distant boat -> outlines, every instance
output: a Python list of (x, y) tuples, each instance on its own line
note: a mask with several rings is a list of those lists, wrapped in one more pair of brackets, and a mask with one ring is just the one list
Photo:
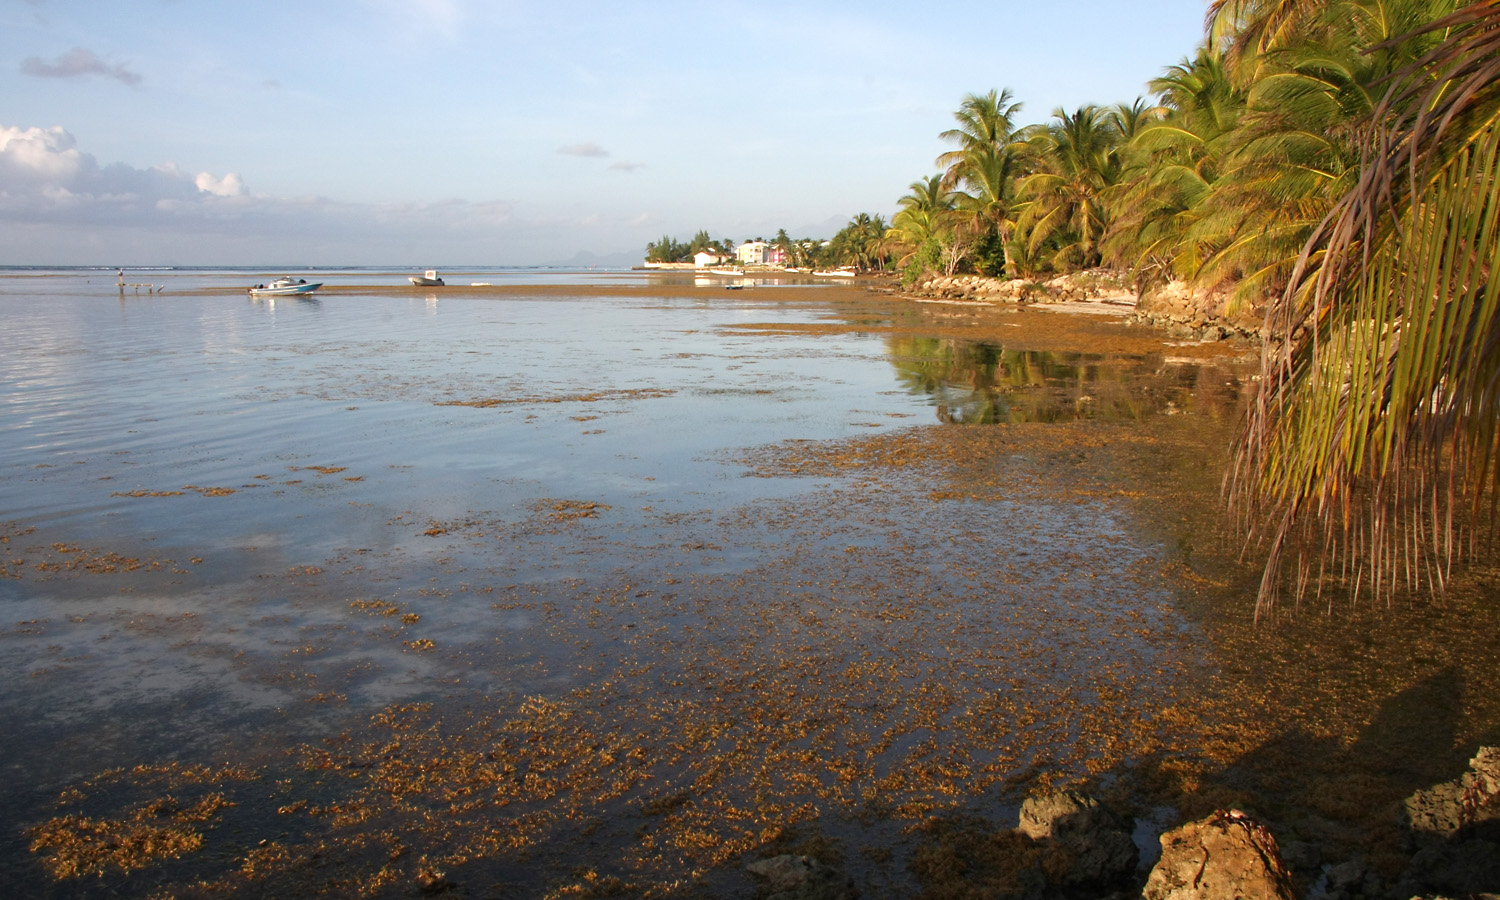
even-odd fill
[(437, 270), (426, 270), (423, 276), (409, 276), (409, 279), (412, 284), (418, 286), (445, 286), (444, 280), (438, 276)]
[(838, 269), (834, 270), (821, 270), (810, 273), (815, 276), (827, 277), (850, 278), (856, 277), (856, 273), (848, 269)]
[(259, 284), (254, 286), (249, 289), (250, 294), (256, 296), (269, 296), (303, 294), (310, 294), (322, 287), (323, 283), (309, 283), (304, 279), (296, 279), (286, 276), (270, 283), (269, 285)]

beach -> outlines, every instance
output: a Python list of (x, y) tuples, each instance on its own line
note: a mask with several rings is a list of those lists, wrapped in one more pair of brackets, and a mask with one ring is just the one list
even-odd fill
[(1258, 626), (1250, 622), (1259, 573), (1223, 516), (1219, 482), (1252, 387), (1259, 350), (1243, 342), (1184, 342), (1114, 316), (1066, 315), (1014, 305), (919, 304), (870, 285), (695, 283), (689, 276), (475, 272), (442, 289), (414, 288), (384, 270), (341, 275), (311, 298), (250, 299), (248, 272), (160, 274), (163, 293), (117, 292), (112, 277), (0, 278), (0, 636), (8, 830), (0, 841), (0, 880), (42, 896), (408, 896), (432, 886), (476, 896), (756, 896), (746, 862), (792, 851), (838, 865), (864, 897), (947, 896), (973, 872), (937, 864), (956, 835), (1009, 826), (1030, 791), (1076, 784), (1134, 816), (1147, 858), (1159, 832), (1225, 804), (1253, 808), (1291, 839), (1398, 871), (1406, 852), (1388, 812), (1413, 789), (1451, 777), (1479, 742), (1500, 738), (1490, 570), (1481, 566), (1453, 583), (1445, 607), (1315, 610)]

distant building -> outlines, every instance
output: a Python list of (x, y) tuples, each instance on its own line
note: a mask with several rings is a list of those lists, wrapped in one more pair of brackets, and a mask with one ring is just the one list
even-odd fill
[(706, 251), (700, 251), (694, 255), (693, 261), (695, 266), (699, 268), (704, 268), (720, 264), (725, 260), (724, 256)]
[(738, 247), (735, 252), (737, 258), (741, 264), (758, 266), (762, 265), (786, 267), (788, 260), (786, 248), (764, 241), (748, 241)]
[(762, 265), (766, 264), (768, 250), (770, 245), (763, 241), (748, 241), (738, 246), (736, 253), (738, 260), (745, 265)]

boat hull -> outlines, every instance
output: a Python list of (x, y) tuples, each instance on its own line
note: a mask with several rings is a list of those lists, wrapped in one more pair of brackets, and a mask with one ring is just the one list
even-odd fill
[(441, 278), (428, 278), (420, 276), (409, 276), (409, 280), (413, 285), (420, 286), (444, 286), (446, 282)]
[(300, 284), (285, 286), (277, 286), (261, 288), (251, 288), (250, 293), (255, 296), (276, 296), (306, 294), (312, 293), (322, 287), (322, 283), (312, 283), (310, 284)]

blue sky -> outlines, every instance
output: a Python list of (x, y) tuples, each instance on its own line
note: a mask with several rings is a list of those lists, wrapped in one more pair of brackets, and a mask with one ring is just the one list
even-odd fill
[(910, 182), (931, 172), (963, 95), (1008, 87), (1023, 104), (1022, 122), (1044, 121), (1055, 107), (1134, 100), (1163, 68), (1190, 54), (1202, 34), (1202, 0), (993, 0), (989, 2), (873, 2), (580, 3), (569, 0), (342, 0), (222, 4), (177, 0), (0, 0), (0, 265), (546, 264), (579, 254), (639, 253), (663, 233), (684, 239), (699, 229), (737, 241), (785, 228), (795, 236), (827, 237), (855, 212), (890, 214)]

